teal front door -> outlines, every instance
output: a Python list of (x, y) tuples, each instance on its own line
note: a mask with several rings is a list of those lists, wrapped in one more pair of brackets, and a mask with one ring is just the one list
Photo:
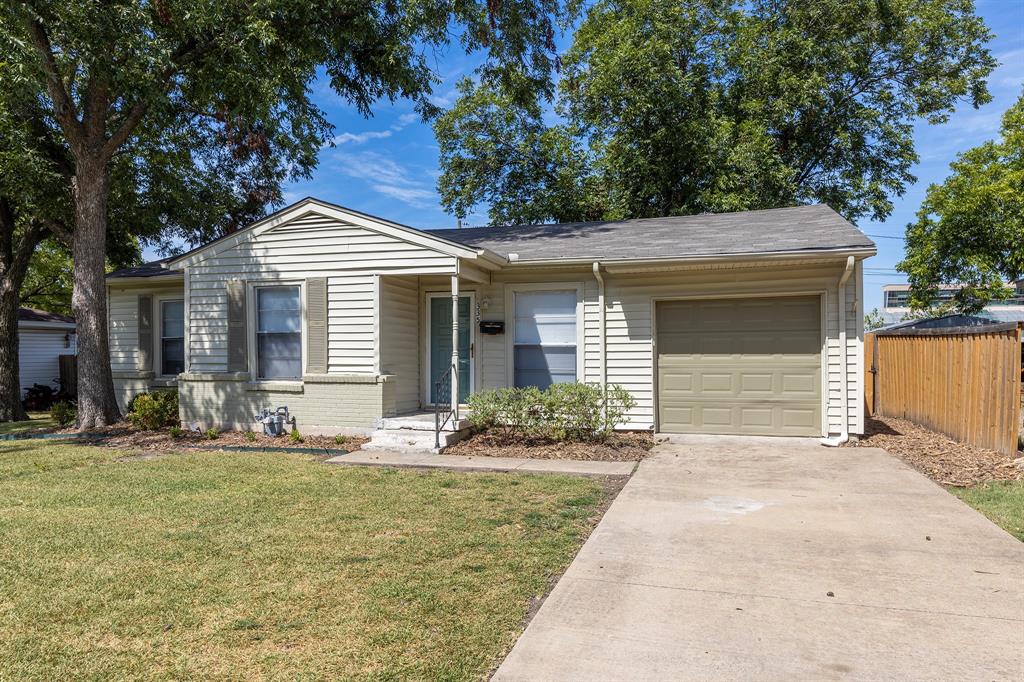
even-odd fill
[[(452, 303), (450, 297), (430, 297), (430, 403), (437, 403), (438, 399), (436, 383), (443, 372), (451, 366), (452, 342)], [(470, 393), (471, 379), (471, 339), (472, 335), (471, 302), (469, 296), (460, 296), (458, 308), (459, 312), (459, 362), (458, 372), (459, 380), (458, 394), (460, 403), (466, 401)], [(443, 395), (440, 402), (447, 402), (449, 396)]]

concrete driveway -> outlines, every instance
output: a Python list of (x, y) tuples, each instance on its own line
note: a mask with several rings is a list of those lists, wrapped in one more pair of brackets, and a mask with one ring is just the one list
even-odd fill
[(1024, 679), (1024, 545), (903, 463), (878, 448), (828, 449), (810, 440), (706, 436), (680, 438), (662, 446), (640, 466), (494, 676), (494, 680), (801, 679)]

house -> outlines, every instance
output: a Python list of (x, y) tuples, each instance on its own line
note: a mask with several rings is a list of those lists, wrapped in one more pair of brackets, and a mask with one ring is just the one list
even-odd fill
[[(993, 301), (981, 312), (976, 315), (992, 322), (1024, 322), (1024, 280), (1015, 283), (1011, 282), (1006, 285), (1014, 290), (1014, 294), (1004, 301)], [(881, 311), (884, 324), (888, 326), (902, 322), (912, 312), (909, 305), (910, 289), (909, 284), (887, 284), (882, 286), (883, 306)], [(941, 285), (937, 293), (935, 303), (941, 304), (952, 300), (959, 288), (954, 285)]]
[[(876, 252), (873, 242), (824, 204), (739, 213), (606, 222), (437, 230), (419, 230), (308, 197), (240, 231), (182, 255), (114, 273), (107, 278), (111, 361), (121, 406), (139, 392), (177, 386), (183, 422), (199, 427), (252, 428), (252, 416), (264, 408), (288, 405), (304, 433), (368, 432), (437, 403), (463, 403), (471, 392), (507, 386), (579, 381), (622, 385), (637, 399), (624, 428), (679, 432), (822, 436), (862, 433), (863, 260)], [(437, 382), (448, 374), (459, 389), (449, 396)]]
[(59, 363), (59, 355), (76, 355), (76, 326), (73, 318), (58, 314), (26, 307), (21, 307), (18, 312), (19, 356), (20, 386), (23, 396), (25, 390), (37, 383), (58, 389), (56, 382), (60, 376)]

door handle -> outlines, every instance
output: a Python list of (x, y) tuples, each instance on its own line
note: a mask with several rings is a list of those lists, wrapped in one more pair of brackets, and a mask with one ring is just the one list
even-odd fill
[(475, 358), (475, 343), (471, 343), (470, 346), (470, 358), (473, 359)]

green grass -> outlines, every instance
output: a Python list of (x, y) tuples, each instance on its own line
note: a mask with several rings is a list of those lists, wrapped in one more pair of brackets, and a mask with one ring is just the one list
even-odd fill
[(58, 424), (50, 417), (49, 413), (29, 413), (29, 420), (16, 422), (0, 422), (0, 435), (19, 433), (42, 428), (55, 428)]
[(85, 446), (51, 445), (25, 441), (0, 444), (0, 679), (253, 678), (480, 679), (515, 642), (531, 599), (545, 593), (550, 579), (569, 564), (608, 494), (597, 480), (570, 477), (436, 472), (336, 467), (303, 456), (230, 453), (189, 453), (118, 462), (123, 452)]
[(977, 485), (970, 488), (950, 488), (950, 491), (966, 503), (977, 510), (1018, 539), (1024, 542), (1024, 482), (993, 482)]

